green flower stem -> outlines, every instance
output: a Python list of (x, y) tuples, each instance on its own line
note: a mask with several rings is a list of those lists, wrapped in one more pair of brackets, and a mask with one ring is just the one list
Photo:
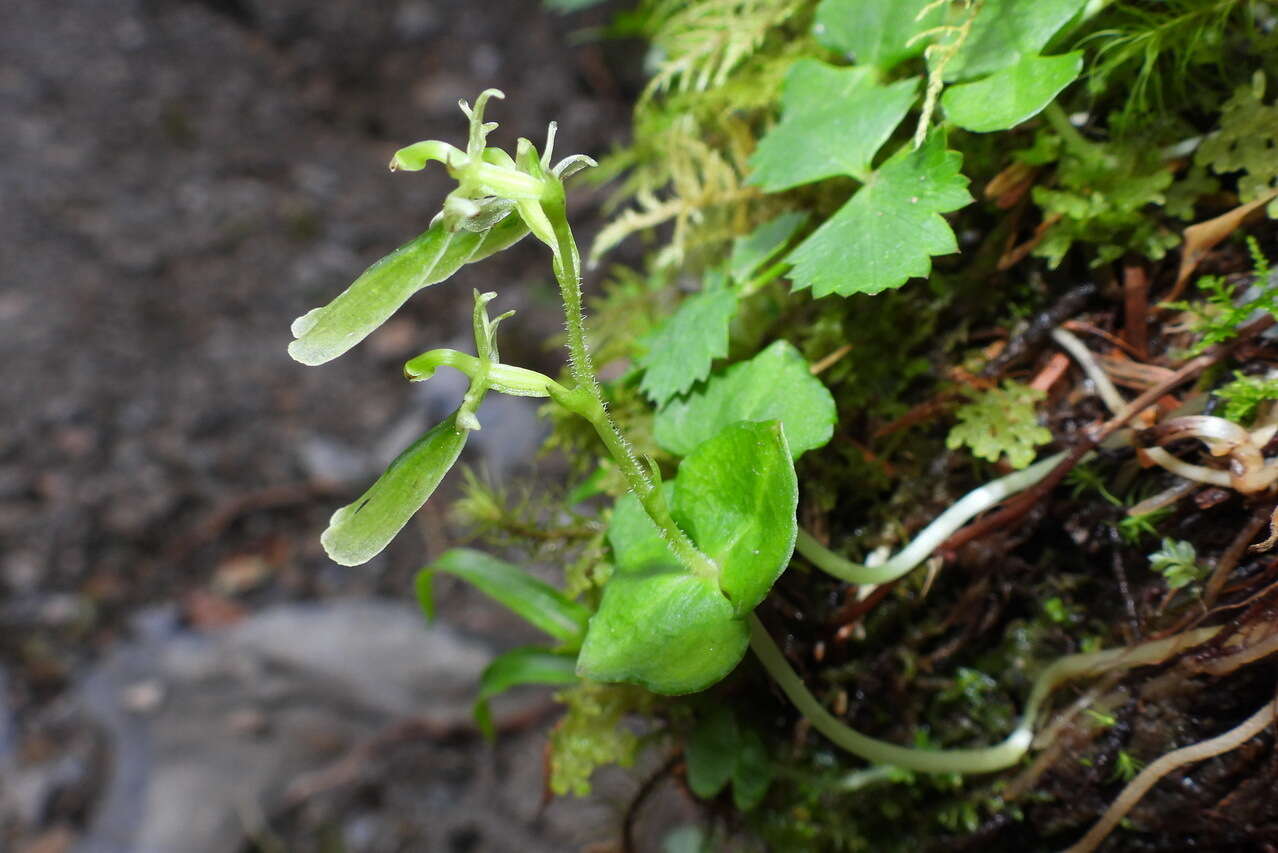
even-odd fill
[(564, 305), (570, 372), (577, 386), (573, 391), (560, 394), (551, 388), (551, 397), (588, 420), (593, 426), (633, 492), (683, 565), (698, 575), (718, 580), (721, 572), (713, 560), (699, 550), (674, 521), (658, 484), (637, 458), (633, 449), (609, 414), (595, 375), (594, 365), (585, 334), (581, 279), (580, 255), (566, 215), (562, 183), (554, 181), (540, 204), (551, 224), (554, 237), (552, 264)]
[(1036, 679), (1020, 723), (1004, 741), (992, 747), (968, 749), (932, 750), (904, 747), (867, 736), (849, 727), (825, 709), (807, 688), (756, 616), (748, 617), (751, 647), (769, 674), (794, 705), (816, 729), (837, 745), (868, 761), (926, 773), (985, 773), (1001, 770), (1016, 764), (1032, 745), (1034, 722), (1046, 699), (1057, 686), (1077, 678), (1159, 663), (1214, 636), (1221, 627), (1204, 628), (1131, 647), (1071, 655), (1059, 659), (1043, 671)]
[(845, 582), (862, 585), (887, 583), (902, 577), (922, 563), (936, 548), (975, 516), (991, 508), (1009, 497), (1034, 485), (1044, 479), (1067, 454), (1061, 451), (1022, 470), (992, 481), (970, 492), (944, 512), (925, 528), (902, 550), (882, 564), (871, 566), (855, 563), (829, 550), (800, 527), (797, 535), (796, 550), (819, 569)]

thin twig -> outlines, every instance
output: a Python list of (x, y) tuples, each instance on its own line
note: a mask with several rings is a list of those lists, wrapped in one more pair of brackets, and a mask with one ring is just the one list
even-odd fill
[(1235, 749), (1261, 732), (1275, 720), (1275, 700), (1269, 700), (1249, 718), (1235, 728), (1213, 738), (1168, 753), (1150, 764), (1127, 785), (1099, 820), (1079, 842), (1067, 849), (1064, 853), (1089, 853), (1096, 848), (1123, 818), (1156, 783), (1169, 773), (1186, 765), (1199, 762)]

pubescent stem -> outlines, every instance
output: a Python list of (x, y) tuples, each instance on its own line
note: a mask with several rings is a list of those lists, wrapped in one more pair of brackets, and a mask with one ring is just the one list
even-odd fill
[(998, 771), (1016, 764), (1032, 745), (1035, 719), (1054, 687), (1076, 678), (1159, 663), (1176, 654), (1207, 641), (1219, 631), (1220, 627), (1203, 628), (1136, 646), (1065, 656), (1047, 667), (1036, 679), (1020, 722), (1010, 735), (999, 744), (983, 748), (934, 750), (904, 747), (863, 734), (849, 727), (824, 708), (799, 677), (755, 614), (748, 616), (751, 648), (769, 674), (799, 711), (823, 735), (840, 747), (874, 764), (886, 764), (918, 772), (975, 774)]
[(585, 334), (581, 279), (580, 255), (566, 215), (562, 182), (547, 181), (548, 189), (540, 204), (552, 226), (554, 238), (552, 265), (564, 304), (570, 371), (577, 387), (561, 398), (552, 388), (551, 396), (573, 411), (590, 421), (630, 487), (681, 563), (697, 575), (718, 580), (721, 573), (715, 562), (701, 551), (674, 521), (659, 486), (641, 463), (618, 426), (608, 413), (601, 389), (596, 379), (594, 365)]

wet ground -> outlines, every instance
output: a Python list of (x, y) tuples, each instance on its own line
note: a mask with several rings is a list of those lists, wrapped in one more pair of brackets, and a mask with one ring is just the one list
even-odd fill
[[(0, 849), (47, 853), (63, 850), (554, 850), (611, 836), (609, 805), (541, 807), (541, 733), (554, 716), (547, 696), (531, 694), (507, 708), (508, 741), (497, 754), (483, 747), (465, 722), (470, 682), (493, 651), (528, 639), (491, 608), (456, 587), (444, 588), (448, 624), (431, 633), (405, 608), (411, 573), (456, 538), (444, 511), (433, 508), (370, 565), (346, 570), (326, 560), (317, 541), (331, 511), (357, 494), (394, 454), (455, 405), (456, 386), (441, 381), (410, 389), (399, 376), (403, 359), (434, 346), (466, 344), (471, 288), (499, 290), (498, 308), (521, 311), (502, 331), (507, 358), (554, 370), (560, 358), (541, 343), (559, 326), (546, 258), (528, 243), (419, 296), (361, 348), (322, 368), (303, 368), (286, 356), (290, 320), (333, 296), (367, 265), (426, 226), (448, 184), (443, 174), (390, 174), (384, 167), (393, 149), (426, 136), (460, 140), (465, 126), (455, 100), (498, 85), (509, 99), (492, 105), (500, 142), (542, 137), (548, 119), (560, 121), (560, 152), (603, 153), (626, 129), (626, 62), (580, 33), (603, 15), (552, 16), (531, 0), (355, 2), (7, 0), (0, 29), (0, 110), (6, 129), (0, 188), (0, 660)], [(533, 406), (508, 405), (490, 416), (469, 460), (504, 476), (526, 464), (541, 437)], [(599, 191), (580, 191), (575, 218), (598, 223)]]

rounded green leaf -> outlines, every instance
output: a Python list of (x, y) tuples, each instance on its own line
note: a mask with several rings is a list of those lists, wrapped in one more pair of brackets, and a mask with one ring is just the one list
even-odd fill
[(741, 422), (728, 426), (682, 461), (675, 482), (673, 516), (701, 550), (721, 567), (720, 588), (731, 601), (736, 614), (742, 617), (755, 609), (787, 566), (795, 544), (798, 489), (793, 463), (781, 424), (775, 420), (762, 423)]
[(1059, 92), (1076, 79), (1082, 67), (1082, 51), (1052, 57), (1028, 56), (1011, 66), (979, 81), (952, 86), (945, 90), (941, 101), (948, 119), (955, 124), (972, 132), (988, 132), (1009, 129), (1037, 114), (1051, 102)]
[(703, 442), (718, 434), (724, 427), (738, 421), (782, 421), (790, 450), (795, 458), (829, 441), (837, 417), (833, 398), (820, 380), (811, 375), (808, 364), (795, 347), (781, 339), (749, 360), (712, 375), (703, 388), (682, 399), (674, 399), (657, 414), (654, 424), (654, 437), (662, 448), (679, 455), (687, 455)]
[(377, 480), (359, 499), (335, 512), (321, 538), (321, 543), (333, 562), (348, 566), (362, 565), (381, 551), (423, 505), (458, 458), (465, 443), (468, 432), (456, 426), (455, 413), (427, 433), (397, 457)]
[(746, 623), (734, 616), (732, 607), (711, 579), (690, 574), (676, 565), (654, 564), (643, 570), (615, 574), (606, 585), (598, 611), (593, 616), (576, 666), (579, 674), (594, 681), (636, 683), (656, 693), (676, 695), (700, 691), (719, 681), (737, 665), (749, 644)]

